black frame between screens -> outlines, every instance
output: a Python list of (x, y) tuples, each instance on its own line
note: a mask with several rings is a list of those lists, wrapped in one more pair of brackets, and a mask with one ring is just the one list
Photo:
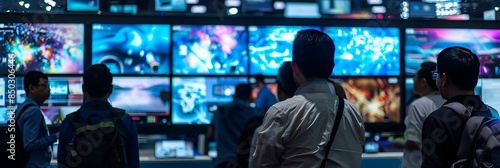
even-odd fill
[[(396, 20), (384, 19), (380, 20), (364, 19), (333, 19), (329, 18), (315, 19), (294, 19), (278, 17), (273, 16), (255, 19), (254, 17), (232, 17), (228, 16), (220, 17), (208, 16), (210, 17), (196, 16), (158, 16), (114, 15), (72, 14), (55, 14), (45, 13), (31, 14), (3, 13), (0, 19), (0, 23), (69, 23), (84, 24), (84, 68), (92, 64), (91, 56), (92, 52), (92, 33), (92, 24), (169, 24), (171, 30), (173, 25), (232, 25), (245, 26), (248, 32), (248, 26), (319, 26), (323, 29), (325, 27), (394, 27), (399, 29), (400, 41), (400, 76), (343, 76), (339, 78), (363, 78), (380, 77), (384, 78), (391, 77), (397, 77), (400, 82), (400, 88), (403, 93), (406, 89), (405, 79), (412, 76), (406, 75), (405, 68), (405, 54), (406, 28), (457, 28), (480, 29), (500, 29), (500, 24), (496, 21), (481, 21), (477, 20), (471, 21), (431, 20)], [(170, 120), (168, 124), (144, 124), (138, 125), (138, 132), (144, 134), (193, 134), (193, 135), (205, 133), (208, 125), (172, 125)], [(380, 132), (398, 132), (404, 130), (405, 105), (405, 101), (400, 101), (401, 120), (397, 123), (365, 123), (365, 127), (367, 131)], [(239, 77), (246, 76), (251, 79), (249, 62), (247, 65), (248, 75), (173, 75), (173, 67), (170, 66), (170, 75), (128, 75), (118, 74), (114, 76), (146, 76), (167, 77), (171, 79), (177, 76), (208, 76), (215, 77), (222, 76), (226, 77), (235, 76)], [(59, 77), (81, 77), (81, 74), (48, 74), (48, 76)], [(59, 131), (59, 125), (52, 125), (48, 127), (52, 131)], [(173, 46), (171, 42), (170, 49), (170, 62), (172, 65), (172, 48)], [(247, 43), (249, 37), (247, 34)], [(273, 78), (274, 76), (266, 76)], [(170, 35), (172, 39), (172, 33)]]

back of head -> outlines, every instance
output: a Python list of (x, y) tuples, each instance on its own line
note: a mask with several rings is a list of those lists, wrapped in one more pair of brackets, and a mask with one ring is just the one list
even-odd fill
[(248, 84), (237, 84), (235, 88), (235, 92), (233, 96), (235, 98), (237, 98), (243, 100), (250, 100), (251, 96), (252, 90), (251, 86)]
[(292, 59), (298, 66), (303, 75), (307, 78), (328, 78), (331, 74), (333, 70), (334, 66), (334, 60), (335, 46), (333, 40), (326, 34), (320, 31), (311, 29), (303, 30), (298, 32), (293, 43)]
[(40, 78), (48, 80), (48, 77), (43, 73), (39, 71), (29, 71), (24, 77), (23, 82), (23, 86), (26, 94), (28, 95), (29, 93), (29, 85), (36, 86), (39, 84), (40, 80)]
[(293, 70), (291, 64), (291, 62), (287, 61), (286, 63), (285, 61), (279, 69), (277, 78), (278, 84), (278, 88), (282, 90), (286, 95), (288, 97), (293, 97), (293, 96), (298, 88), (298, 87), (294, 80), (293, 74)]
[(463, 90), (473, 90), (476, 86), (478, 81), (480, 64), (477, 56), (470, 50), (466, 48), (462, 47), (450, 47), (445, 49), (438, 54), (437, 61), (437, 72), (441, 74), (442, 73), (446, 73), (449, 81), (457, 88)]
[(419, 71), (417, 72), (416, 77), (420, 79), (424, 78), (425, 80), (426, 78), (427, 83), (431, 88), (432, 90), (437, 91), (438, 89), (436, 82), (433, 77), (432, 72), (436, 70), (436, 66), (437, 64), (433, 62), (425, 62), (423, 63), (422, 63)]
[(257, 74), (255, 75), (256, 83), (264, 83), (264, 76), (261, 74)]
[(83, 84), (84, 92), (89, 96), (95, 98), (99, 98), (103, 97), (111, 91), (112, 85), (113, 76), (112, 75), (109, 68), (106, 65), (102, 64), (96, 64), (91, 66), (86, 69), (83, 75)]

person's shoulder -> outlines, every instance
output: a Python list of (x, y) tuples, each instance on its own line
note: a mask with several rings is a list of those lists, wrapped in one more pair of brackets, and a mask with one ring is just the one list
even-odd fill
[(442, 106), (440, 107), (432, 112), (433, 113), (430, 113), (426, 120), (430, 118), (430, 119), (437, 120), (443, 120), (445, 118), (450, 117), (447, 115), (455, 115), (453, 114), (454, 112), (450, 109), (446, 107)]

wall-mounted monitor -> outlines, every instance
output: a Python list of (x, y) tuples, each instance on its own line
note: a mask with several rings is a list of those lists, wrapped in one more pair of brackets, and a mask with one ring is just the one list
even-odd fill
[(109, 102), (115, 107), (124, 109), (133, 116), (148, 115), (161, 115), (165, 116), (170, 115), (170, 78), (164, 77), (152, 77), (148, 76), (134, 77), (129, 76), (125, 77), (119, 76), (121, 77), (114, 77), (113, 82), (114, 88), (112, 93), (109, 98)]
[(1, 73), (6, 74), (12, 70), (19, 74), (24, 74), (31, 70), (41, 71), (47, 74), (79, 74), (83, 73), (84, 63), (84, 24), (50, 24), (28, 23), (15, 23), (13, 24), (0, 24), (0, 58), (3, 58), (0, 62), (0, 69)]
[(364, 27), (326, 27), (324, 30), (333, 40), (335, 44), (335, 58), (334, 56), (335, 67), (333, 71), (334, 76), (344, 75), (351, 76), (361, 76), (365, 75), (372, 76), (398, 76), (400, 73), (400, 45), (399, 28), (386, 28)]
[(500, 79), (489, 79), (483, 78), (481, 81), (482, 92), (481, 93), (481, 98), (484, 103), (491, 106), (497, 110), (498, 111), (500, 111), (500, 88)]
[(99, 10), (100, 4), (100, 0), (67, 0), (66, 5), (67, 3), (67, 11), (72, 12), (86, 12), (84, 11), (91, 12), (96, 12)]
[(432, 28), (410, 28), (406, 30), (406, 44), (405, 48), (406, 54), (405, 59), (406, 75), (414, 75), (422, 62), (428, 61), (437, 62), (437, 56), (444, 48), (455, 46), (459, 46), (467, 48), (477, 55), (480, 61), (480, 76), (485, 77), (500, 76), (500, 29), (496, 30), (492, 29), (454, 29)]
[(243, 83), (248, 83), (248, 78), (244, 77), (173, 77), (172, 82), (173, 89), (172, 98), (173, 103), (172, 108), (172, 124), (210, 124), (214, 113), (218, 108), (220, 106), (228, 103), (233, 100), (232, 96), (235, 90), (235, 85)]
[(173, 49), (173, 74), (182, 75), (195, 75), (199, 74), (208, 75), (217, 75), (234, 74), (239, 75), (248, 73), (247, 38), (246, 26), (212, 25), (176, 25), (172, 27)]
[(340, 83), (346, 93), (347, 99), (357, 107), (361, 113), (365, 123), (386, 123), (388, 122), (399, 123), (401, 114), (400, 111), (400, 81), (396, 78), (334, 78), (333, 80)]
[(155, 0), (155, 11), (160, 12), (184, 12), (188, 10), (186, 0)]
[(137, 24), (93, 24), (92, 59), (92, 64), (105, 64), (109, 67), (113, 74), (162, 74), (160, 75), (170, 74), (170, 25)]
[(250, 74), (254, 75), (255, 74), (271, 75), (273, 76), (277, 75), (279, 67), (286, 61), (292, 61), (292, 50), (293, 42), (298, 31), (306, 29), (314, 29), (322, 31), (320, 27), (303, 26), (251, 26), (248, 28), (249, 34), (249, 45), (248, 45), (250, 60)]

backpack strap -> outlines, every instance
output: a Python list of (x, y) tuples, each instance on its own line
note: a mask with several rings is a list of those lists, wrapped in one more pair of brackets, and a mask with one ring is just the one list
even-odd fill
[(321, 164), (320, 168), (325, 168), (326, 164), (327, 159), (328, 161), (328, 156), (329, 152), (334, 140), (342, 117), (343, 117), (344, 109), (344, 99), (337, 96), (337, 97), (339, 101), (337, 108), (337, 111), (334, 124), (330, 135), (330, 139), (325, 150), (325, 155), (321, 163)]

